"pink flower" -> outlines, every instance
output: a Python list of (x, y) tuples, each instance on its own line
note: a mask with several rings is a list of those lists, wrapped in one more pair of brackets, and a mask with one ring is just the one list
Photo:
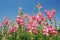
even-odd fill
[(32, 20), (28, 20), (28, 24), (32, 24), (33, 20), (31, 19)]
[(6, 18), (8, 17), (4, 17), (3, 22), (4, 25), (9, 25), (10, 23), (10, 21)]
[(36, 28), (37, 24), (36, 22), (38, 21), (32, 21), (32, 23), (29, 23), (29, 20), (27, 25), (26, 23), (26, 29), (31, 29), (32, 30)]
[(45, 36), (49, 36), (48, 29), (46, 26), (44, 26), (43, 33)]
[(33, 15), (30, 17), (34, 20), (36, 20), (36, 16), (34, 15)]
[(34, 23), (32, 22), (37, 20), (36, 19), (35, 15), (33, 15), (28, 18), (28, 23), (30, 24)]
[[(31, 31), (32, 33), (35, 32), (34, 29), (36, 29), (37, 25), (37, 21), (35, 17), (34, 16), (33, 14), (30, 18), (29, 16), (28, 23), (26, 25), (26, 31), (29, 32)], [(32, 31), (33, 31), (34, 32), (32, 32)], [(38, 32), (36, 32), (36, 33), (37, 33)]]
[(44, 20), (44, 18), (41, 12), (39, 11), (36, 17), (36, 18), (39, 24), (40, 23)]
[(56, 11), (54, 10), (50, 10), (52, 11), (45, 10), (46, 15), (49, 20), (52, 20), (52, 18), (54, 15)]
[(22, 19), (20, 19), (19, 23), (21, 26), (24, 25), (24, 20)]
[(56, 35), (57, 33), (57, 31), (53, 30), (52, 33), (52, 35)]
[(22, 26), (23, 24), (24, 26), (24, 20), (19, 16), (17, 16), (16, 21), (18, 24)]
[(38, 30), (36, 29), (34, 29), (32, 30), (33, 34), (38, 34)]
[(26, 24), (26, 29), (31, 29), (31, 25), (30, 24)]
[(45, 26), (43, 30), (43, 34), (47, 36), (47, 35), (51, 34), (49, 35), (56, 35), (57, 33), (57, 32), (53, 27), (52, 25), (51, 25), (47, 27)]
[(41, 8), (42, 8), (39, 2), (38, 3), (36, 6), (36, 8), (40, 9)]
[(37, 25), (37, 21), (33, 21), (32, 26), (36, 27)]
[(53, 19), (52, 18), (52, 16), (50, 12), (50, 11), (45, 10), (46, 15), (49, 20)]
[(49, 27), (48, 25), (49, 32), (54, 30), (53, 26), (51, 24)]
[(48, 26), (49, 33), (52, 35), (58, 34), (57, 33), (51, 24), (50, 26)]
[(22, 17), (18, 16), (17, 15), (16, 22), (19, 22), (21, 18)]
[(56, 12), (57, 11), (53, 9), (51, 11), (53, 17), (54, 15)]
[(12, 26), (9, 30), (9, 34), (10, 33), (16, 32), (16, 27)]

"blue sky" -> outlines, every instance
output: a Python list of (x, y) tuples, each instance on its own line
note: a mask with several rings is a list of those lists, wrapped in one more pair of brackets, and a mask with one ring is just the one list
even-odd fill
[(60, 0), (34, 0), (36, 1), (32, 0), (0, 0), (0, 20), (1, 22), (4, 16), (11, 17), (12, 17), (12, 18), (14, 21), (18, 13), (18, 11), (17, 13), (18, 7), (22, 7), (24, 13), (32, 14), (34, 11), (33, 12), (34, 8), (34, 4), (37, 4), (39, 1), (42, 7), (42, 9), (41, 10), (44, 15), (45, 15), (44, 10), (45, 9), (49, 10), (50, 9), (55, 8), (56, 10), (56, 14), (55, 15), (57, 19), (58, 23), (60, 20)]

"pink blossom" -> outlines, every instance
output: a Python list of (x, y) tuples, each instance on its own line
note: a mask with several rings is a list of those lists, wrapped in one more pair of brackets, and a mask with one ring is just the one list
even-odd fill
[(10, 23), (10, 21), (6, 18), (8, 17), (4, 17), (3, 22), (4, 25), (9, 25)]
[(43, 30), (43, 34), (47, 36), (48, 34), (52, 35), (56, 35), (57, 33), (57, 32), (53, 27), (52, 25), (51, 25), (47, 27), (45, 26)]
[(26, 24), (26, 29), (31, 29), (31, 25), (30, 24)]
[(32, 26), (36, 27), (37, 25), (37, 21), (33, 21)]
[(9, 30), (9, 34), (10, 33), (16, 32), (16, 27), (12, 26)]
[(21, 26), (24, 25), (24, 20), (22, 19), (20, 19), (19, 23)]
[(57, 34), (56, 30), (54, 29), (52, 25), (48, 26), (49, 33), (53, 35)]
[(18, 24), (22, 26), (24, 24), (24, 20), (19, 16), (17, 16), (16, 21)]
[(49, 29), (45, 26), (44, 25), (43, 33), (46, 37), (47, 36), (49, 35), (48, 30)]
[(41, 19), (42, 20), (44, 20), (44, 16), (43, 15), (39, 10), (38, 15)]
[(30, 17), (34, 20), (36, 20), (36, 16), (34, 15), (33, 15)]
[(32, 23), (29, 23), (29, 20), (27, 25), (26, 23), (26, 29), (35, 29), (37, 25), (37, 21), (32, 21)]
[(54, 15), (56, 12), (57, 11), (53, 9), (51, 11), (53, 17)]
[(52, 35), (56, 35), (57, 33), (57, 31), (53, 30), (52, 33)]
[(28, 24), (32, 24), (33, 20), (31, 17), (29, 20), (28, 18)]
[(52, 16), (50, 11), (45, 10), (46, 15), (49, 20), (53, 19), (52, 18)]
[(39, 11), (36, 17), (36, 18), (39, 24), (40, 23), (44, 20), (44, 18), (41, 12)]
[(54, 10), (50, 10), (52, 11), (45, 10), (46, 15), (49, 20), (51, 20), (54, 15), (56, 11)]
[(48, 27), (49, 32), (54, 30), (53, 26), (51, 25), (49, 26)]
[(38, 30), (37, 29), (33, 29), (35, 30), (32, 30), (33, 34), (38, 34)]
[[(32, 33), (35, 32), (34, 29), (36, 29), (37, 23), (37, 21), (35, 17), (34, 16), (33, 14), (30, 18), (29, 16), (28, 23), (26, 25), (26, 31), (29, 32), (31, 31)], [(34, 32), (32, 32), (32, 31), (33, 31)], [(36, 32), (36, 33), (37, 33), (38, 32)]]
[(21, 18), (22, 17), (18, 16), (17, 15), (16, 22), (19, 22)]

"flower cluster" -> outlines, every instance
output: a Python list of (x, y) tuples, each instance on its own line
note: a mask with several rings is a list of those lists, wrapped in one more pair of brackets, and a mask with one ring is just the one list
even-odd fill
[(52, 18), (54, 15), (56, 11), (57, 10), (52, 9), (51, 11), (49, 10), (45, 10), (46, 15), (49, 20), (52, 20)]
[(39, 11), (36, 17), (37, 20), (39, 24), (44, 20), (44, 17), (40, 11)]
[[(7, 39), (7, 40), (40, 40), (41, 39), (41, 40), (45, 40), (45, 38), (47, 38), (47, 40), (49, 40), (50, 39), (51, 40), (51, 37), (53, 37), (53, 39), (52, 40), (54, 39), (54, 36), (55, 36), (55, 39), (58, 36), (57, 40), (60, 39), (60, 37), (59, 38), (60, 35), (55, 27), (56, 25), (53, 25), (54, 24), (54, 21), (52, 21), (52, 18), (54, 17), (56, 10), (53, 9), (52, 10), (45, 10), (45, 13), (46, 13), (46, 18), (43, 16), (42, 12), (40, 11), (40, 8), (41, 8), (40, 4), (38, 3), (38, 5), (36, 6), (39, 10), (35, 16), (34, 14), (30, 16), (26, 14), (22, 14), (23, 12), (22, 12), (22, 8), (20, 8), (18, 9), (18, 13), (19, 15), (17, 16), (15, 21), (9, 21), (9, 19), (7, 17), (4, 17), (3, 22), (0, 23), (0, 29), (1, 29), (0, 31), (2, 31), (2, 32), (0, 32), (0, 34), (1, 36), (0, 36), (1, 39), (0, 40), (2, 40), (4, 38), (4, 40)], [(50, 20), (49, 22), (48, 20)], [(48, 18), (46, 19), (46, 18)], [(47, 20), (47, 19), (49, 19)], [(53, 22), (51, 23), (51, 22)], [(28, 37), (28, 36), (30, 36)], [(2, 37), (4, 37), (2, 38)], [(56, 24), (56, 23), (55, 23)], [(2, 35), (1, 34), (2, 34)], [(59, 36), (58, 35), (59, 35)], [(48, 36), (48, 37), (47, 37)]]
[(57, 33), (57, 32), (53, 27), (52, 25), (47, 26), (49, 27), (44, 26), (43, 33), (44, 35), (48, 36), (49, 34), (52, 35), (56, 35)]
[(16, 21), (20, 26), (24, 25), (24, 20), (19, 16), (17, 16)]
[(36, 18), (33, 14), (30, 18), (29, 16), (28, 23), (26, 24), (26, 28), (27, 32), (33, 32), (35, 34), (39, 33), (38, 32), (37, 27), (37, 23)]

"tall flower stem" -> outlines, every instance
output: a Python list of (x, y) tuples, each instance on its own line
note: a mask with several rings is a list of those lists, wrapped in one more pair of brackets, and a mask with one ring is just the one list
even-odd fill
[(21, 36), (23, 33), (22, 34), (23, 30), (23, 27), (19, 25), (17, 31), (17, 40), (21, 40)]
[(33, 38), (32, 29), (30, 33), (31, 35), (31, 40), (35, 39)]
[(7, 39), (8, 35), (7, 36), (8, 30), (8, 29), (7, 25), (4, 25), (3, 36), (4, 39), (5, 37), (5, 40)]
[(20, 35), (21, 29), (20, 31), (20, 26), (18, 26), (17, 33), (17, 40), (20, 40)]
[(0, 40), (2, 40), (2, 32), (0, 32)]
[(2, 40), (2, 26), (0, 26), (0, 40)]
[(55, 28), (57, 29), (56, 17), (54, 16)]
[(50, 22), (51, 26), (53, 24), (51, 19)]

